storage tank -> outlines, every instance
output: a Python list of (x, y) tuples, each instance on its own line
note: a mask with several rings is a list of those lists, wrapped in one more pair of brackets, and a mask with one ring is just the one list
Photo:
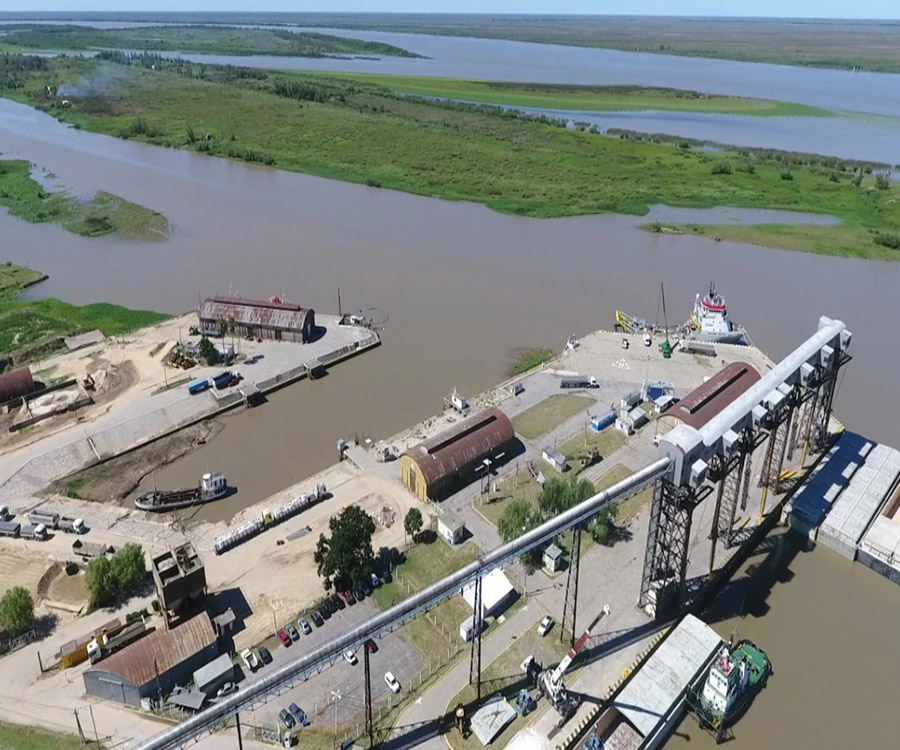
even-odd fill
[(2, 403), (22, 396), (31, 393), (35, 390), (33, 378), (29, 368), (25, 367), (0, 375), (0, 403)]

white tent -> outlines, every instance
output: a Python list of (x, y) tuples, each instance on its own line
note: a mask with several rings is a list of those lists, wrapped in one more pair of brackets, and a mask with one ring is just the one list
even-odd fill
[[(482, 617), (484, 618), (502, 613), (508, 604), (514, 592), (514, 588), (502, 570), (497, 567), (482, 579), (481, 590), (482, 606)], [(468, 605), (474, 610), (475, 606), (475, 590), (474, 583), (464, 588), (463, 596)]]

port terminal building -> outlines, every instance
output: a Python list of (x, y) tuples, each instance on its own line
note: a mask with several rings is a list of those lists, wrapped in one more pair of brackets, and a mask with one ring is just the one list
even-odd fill
[(137, 641), (102, 659), (83, 673), (86, 695), (138, 707), (146, 700), (160, 701), (178, 685), (185, 686), (191, 681), (194, 672), (218, 656), (218, 645), (213, 627), (208, 614), (203, 612), (170, 630), (156, 630)]
[(509, 419), (500, 409), (491, 408), (464, 419), (450, 428), (404, 452), (400, 458), (401, 482), (420, 499), (436, 501), (443, 500), (477, 480), (493, 466), (504, 462), (510, 459), (516, 446), (515, 432)]
[(274, 296), (267, 300), (215, 297), (204, 300), (199, 309), (200, 328), (205, 334), (216, 336), (229, 333), (245, 338), (308, 343), (316, 339), (315, 313), (312, 309), (285, 302)]

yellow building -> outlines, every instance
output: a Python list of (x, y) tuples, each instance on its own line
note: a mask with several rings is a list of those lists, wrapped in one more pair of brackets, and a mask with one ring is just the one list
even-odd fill
[(471, 416), (447, 430), (403, 453), (400, 458), (401, 481), (421, 500), (442, 500), (478, 479), (487, 468), (486, 461), (491, 465), (504, 462), (512, 456), (516, 443), (514, 431), (509, 419), (502, 411), (492, 408)]

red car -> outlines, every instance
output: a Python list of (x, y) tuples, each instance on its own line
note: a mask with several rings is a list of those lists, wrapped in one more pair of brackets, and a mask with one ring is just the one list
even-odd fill
[(371, 639), (366, 642), (366, 647), (370, 653), (375, 653), (378, 651), (378, 647), (374, 640)]
[(350, 605), (354, 604), (356, 600), (352, 593), (348, 590), (344, 590), (341, 595), (346, 604)]
[(283, 646), (288, 647), (290, 646), (292, 642), (290, 637), (284, 629), (279, 629), (276, 634)]

